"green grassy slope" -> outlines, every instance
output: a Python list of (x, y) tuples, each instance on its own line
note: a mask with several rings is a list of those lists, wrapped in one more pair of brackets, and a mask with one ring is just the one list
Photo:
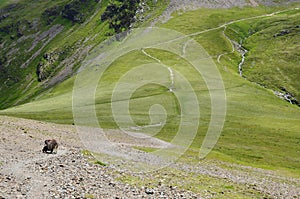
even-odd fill
[[(241, 60), (240, 53), (230, 53), (232, 48), (230, 42), (224, 37), (223, 32), (224, 28), (222, 28), (195, 36), (195, 38), (210, 54), (216, 58), (221, 54), (228, 52), (229, 54), (222, 56), (219, 68), (222, 73), (226, 87), (228, 107), (227, 117), (224, 129), (215, 151), (210, 155), (222, 158), (227, 157), (230, 161), (247, 162), (247, 164), (251, 164), (269, 167), (270, 166), (283, 167), (288, 168), (299, 174), (299, 132), (300, 127), (299, 122), (300, 117), (299, 108), (295, 105), (291, 105), (281, 100), (274, 96), (273, 91), (265, 89), (242, 78), (238, 77), (238, 65)], [(295, 71), (299, 67), (296, 54), (299, 50), (299, 44), (295, 41), (300, 40), (296, 33), (288, 35), (284, 39), (287, 43), (274, 41), (273, 35), (283, 28), (284, 24), (289, 24), (285, 26), (294, 27), (297, 25), (300, 11), (292, 9), (293, 11), (277, 15), (248, 20), (232, 24), (228, 26), (225, 33), (232, 40), (238, 41), (245, 40), (245, 46), (249, 51), (249, 58), (247, 54), (245, 65), (245, 76), (252, 81), (263, 84), (248, 73), (247, 68), (255, 59), (265, 61), (263, 68), (270, 71), (268, 73), (257, 75), (257, 77), (271, 79), (266, 86), (277, 91), (280, 83), (290, 87), (300, 82), (297, 79), (299, 71)], [(262, 15), (286, 9), (288, 8), (271, 7), (271, 8), (260, 7), (258, 8), (232, 9), (228, 11), (216, 10), (198, 10), (181, 15), (177, 15), (166, 24), (161, 26), (171, 28), (189, 34), (199, 31), (220, 26), (225, 23), (239, 19)], [(274, 63), (278, 63), (282, 61), (282, 56), (276, 56), (279, 54), (285, 54), (284, 61), (289, 63), (290, 70), (284, 70), (288, 82), (276, 77), (276, 72), (274, 69)], [(262, 48), (262, 46), (266, 46), (273, 51), (272, 55), (273, 63), (268, 63), (269, 59), (265, 60), (265, 53), (261, 51), (254, 51), (258, 48)], [(298, 50), (294, 51), (282, 51), (283, 44), (286, 48)], [(293, 90), (296, 96), (299, 92), (299, 85)], [(250, 28), (258, 32), (249, 36)], [(278, 45), (269, 45), (271, 37), (271, 42)], [(270, 25), (270, 21), (277, 22)], [(196, 147), (200, 143), (194, 142)], [(283, 18), (284, 23), (279, 22)], [(273, 28), (276, 31), (269, 31)]]
[[(0, 42), (1, 46), (0, 57), (0, 109), (2, 109), (28, 102), (37, 97), (47, 89), (73, 75), (86, 55), (88, 51), (114, 33), (109, 27), (108, 21), (101, 21), (101, 16), (105, 10), (110, 1), (106, 0), (101, 1), (93, 0), (82, 1), (76, 0), (42, 1), (28, 0), (21, 0), (17, 1), (1, 1), (0, 8)], [(144, 6), (148, 8), (144, 13), (140, 14), (139, 18), (148, 17), (149, 19), (138, 20), (136, 25), (143, 25), (149, 22), (148, 20), (159, 15), (166, 6), (167, 0), (160, 0), (155, 5), (152, 1)]]
[[(229, 35), (237, 41), (243, 41), (243, 46), (250, 52), (245, 55), (247, 56), (245, 64), (243, 67), (243, 75), (249, 80), (258, 83), (263, 86), (279, 92), (288, 93), (292, 94), (296, 100), (300, 100), (300, 86), (299, 75), (300, 77), (299, 63), (300, 37), (299, 39), (300, 28), (299, 21), (300, 13), (297, 9), (292, 11), (279, 14), (270, 18), (269, 17), (259, 20), (251, 20), (232, 25), (227, 29), (227, 34)], [(242, 34), (237, 35), (236, 31), (242, 33)]]
[[(240, 54), (236, 52), (231, 53), (231, 44), (223, 35), (223, 27), (194, 36), (195, 40), (199, 42), (214, 59), (223, 78), (226, 90), (227, 100), (227, 114), (224, 128), (218, 143), (209, 157), (218, 159), (266, 168), (288, 171), (293, 175), (300, 175), (300, 136), (299, 132), (300, 126), (300, 108), (280, 99), (274, 95), (272, 91), (250, 82), (238, 75), (238, 65), (241, 60)], [(72, 112), (72, 90), (75, 77), (73, 77), (58, 85), (39, 99), (30, 103), (2, 111), (0, 113), (16, 116), (69, 124), (73, 123)], [(182, 14), (175, 14), (169, 22), (159, 26), (176, 30), (189, 34), (212, 28), (218, 27), (227, 22), (248, 17), (258, 16), (286, 9), (282, 7), (275, 7), (271, 8), (260, 7), (241, 9), (237, 8), (226, 10), (216, 10), (202, 9)], [(136, 90), (130, 101), (131, 106), (130, 111), (133, 118), (138, 125), (149, 124), (148, 110), (151, 104), (160, 102), (168, 112), (167, 124), (156, 137), (166, 140), (171, 140), (178, 127), (179, 108), (174, 96), (163, 87), (155, 85), (147, 85)], [(103, 76), (97, 88), (95, 105), (98, 118), (102, 127), (115, 129), (116, 125), (112, 116), (111, 101), (112, 90), (122, 75), (136, 66), (154, 62), (139, 50), (135, 50), (115, 60)], [(253, 81), (257, 81), (251, 78), (251, 70), (247, 71), (247, 67), (252, 63), (255, 56), (259, 60), (263, 60), (265, 55), (257, 49), (261, 43), (257, 43), (255, 38), (261, 38), (261, 30), (266, 36), (264, 44), (273, 36), (274, 31), (269, 30), (269, 20), (277, 21), (281, 16), (294, 27), (299, 11), (295, 11), (277, 15), (248, 20), (230, 25), (226, 34), (233, 40), (237, 40), (238, 36), (246, 40), (245, 45), (249, 51), (245, 66), (245, 76)], [(198, 155), (197, 150), (201, 145), (210, 120), (209, 94), (204, 82), (191, 68), (185, 60), (171, 53), (154, 49), (147, 49), (146, 52), (168, 66), (179, 71), (187, 76), (197, 94), (201, 115), (200, 124), (197, 135), (192, 144), (189, 152), (193, 157)], [(282, 49), (276, 49), (280, 42), (274, 41), (277, 45), (272, 49), (275, 53), (272, 60), (277, 63), (282, 58), (275, 55)], [(259, 28), (256, 33), (248, 37), (248, 30), (250, 25)], [(285, 50), (285, 57), (295, 58), (294, 51)], [(282, 23), (274, 23), (275, 33), (282, 28)], [(291, 86), (297, 90), (297, 86), (293, 86), (292, 76), (290, 82), (286, 82), (286, 86)], [(226, 52), (230, 53), (225, 55), (217, 62), (218, 55)], [(93, 77), (92, 72), (86, 71), (86, 77)], [(289, 40), (290, 48), (297, 48)], [(289, 65), (295, 70), (293, 60)], [(280, 78), (274, 78), (275, 82), (280, 82)], [(235, 30), (238, 34), (233, 34), (231, 30)], [(82, 104), (86, 106), (94, 106), (89, 104)], [(293, 73), (286, 73), (288, 77)], [(91, 118), (85, 118), (87, 122)], [(268, 75), (273, 75), (271, 71)]]

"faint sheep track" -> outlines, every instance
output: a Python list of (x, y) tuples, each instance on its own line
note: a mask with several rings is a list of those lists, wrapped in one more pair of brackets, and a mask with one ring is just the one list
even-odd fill
[(225, 38), (229, 41), (232, 48), (232, 51), (228, 52), (225, 52), (219, 55), (218, 54), (217, 62), (220, 63), (220, 60), (222, 56), (233, 53), (235, 52), (235, 48), (230, 38), (228, 38), (228, 37), (225, 33), (225, 32), (227, 28), (227, 26), (225, 26), (223, 32), (222, 33)]
[(280, 11), (273, 12), (273, 13), (256, 16), (246, 18), (238, 19), (233, 21), (227, 22), (217, 27), (204, 30), (189, 34), (188, 34), (184, 36), (180, 37), (164, 42), (160, 43), (159, 45), (167, 43), (169, 43), (180, 40), (184, 38), (196, 36), (215, 30), (216, 30), (227, 27), (227, 26), (238, 22), (261, 18), (268, 17), (283, 13), (288, 12), (294, 10), (299, 10), (299, 8), (294, 8), (290, 9), (287, 9)]
[[(169, 91), (172, 92), (173, 92), (174, 86), (174, 73), (171, 67), (166, 66), (164, 67), (168, 67), (167, 68), (170, 74), (170, 79), (171, 83), (169, 87)], [(146, 52), (144, 51), (146, 50), (142, 49), (143, 54), (148, 57), (155, 60), (157, 62), (161, 64), (162, 64), (161, 60), (158, 60), (160, 59), (154, 57)], [(185, 44), (183, 51), (184, 49), (183, 53), (185, 54), (185, 48), (186, 46)], [(185, 43), (187, 44), (189, 42)]]
[[(227, 54), (230, 54), (235, 52), (235, 48), (233, 42), (225, 33), (227, 26), (235, 23), (249, 20), (262, 18), (266, 17), (270, 17), (275, 15), (280, 14), (294, 10), (299, 10), (299, 8), (297, 7), (295, 8), (287, 9), (280, 11), (273, 12), (273, 13), (256, 16), (245, 18), (240, 19), (231, 21), (223, 24), (217, 27), (204, 30), (189, 34), (186, 35), (182, 37), (176, 38), (159, 44), (170, 43), (184, 38), (191, 37), (201, 35), (201, 34), (216, 30), (223, 28), (224, 28), (222, 35), (229, 41), (232, 47), (232, 51), (223, 53), (217, 56), (217, 62), (220, 63), (221, 57)], [(239, 64), (238, 69), (240, 76), (242, 76), (242, 66), (245, 60), (245, 55), (247, 52), (244, 48), (244, 52), (242, 49), (241, 52), (242, 56), (242, 60)], [(184, 45), (183, 50), (183, 54), (185, 54), (185, 48), (188, 42)], [(215, 56), (210, 56), (213, 57)]]
[[(188, 35), (189, 36), (194, 36), (205, 33), (206, 32), (219, 29), (222, 28), (224, 28), (223, 34), (225, 38), (229, 41), (232, 47), (232, 51), (230, 52), (220, 54), (217, 60), (219, 64), (222, 56), (228, 54), (233, 53), (235, 52), (235, 48), (233, 44), (233, 42), (225, 33), (227, 26), (238, 22), (244, 21), (261, 18), (274, 16), (275, 15), (287, 12), (294, 10), (298, 10), (300, 8), (291, 8), (293, 9), (288, 9), (271, 13), (247, 18), (244, 18), (232, 21), (224, 24), (218, 27), (198, 32)], [(243, 70), (242, 69), (240, 66), (239, 71)], [(243, 59), (245, 54), (242, 53)], [(240, 75), (242, 75), (241, 73)]]

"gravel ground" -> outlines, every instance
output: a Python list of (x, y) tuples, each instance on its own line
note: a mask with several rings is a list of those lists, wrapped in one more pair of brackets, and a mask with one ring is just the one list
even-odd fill
[[(0, 130), (1, 134), (0, 143), (0, 198), (124, 198), (218, 198), (224, 192), (216, 193), (208, 189), (202, 190), (197, 193), (175, 187), (172, 183), (150, 183), (149, 179), (159, 182), (163, 182), (165, 174), (172, 178), (174, 169), (178, 171), (176, 180), (183, 185), (189, 182), (184, 177), (180, 177), (182, 172), (186, 175), (197, 176), (196, 174), (241, 186), (246, 190), (252, 190), (268, 198), (300, 198), (300, 179), (283, 176), (271, 171), (221, 162), (211, 161), (203, 161), (196, 163), (175, 163), (168, 165), (160, 174), (160, 171), (142, 173), (132, 169), (132, 165), (142, 164), (142, 166), (157, 167), (160, 161), (158, 161), (153, 165), (143, 159), (149, 159), (149, 154), (140, 151), (137, 161), (116, 158), (110, 154), (103, 155), (106, 165), (101, 165), (103, 161), (95, 163), (96, 159), (90, 154), (81, 152), (84, 148), (74, 126), (62, 125), (23, 119), (0, 116)], [(144, 144), (135, 142), (135, 137), (128, 138), (113, 129), (109, 138), (115, 143), (121, 146), (131, 154), (131, 146)], [(58, 140), (59, 146), (57, 154), (46, 154), (41, 152), (43, 141), (48, 138), (54, 138)], [(126, 184), (124, 180), (119, 180), (126, 175), (135, 178), (144, 179), (143, 185), (137, 186)], [(145, 146), (167, 147), (166, 143), (156, 140), (146, 139)]]
[[(116, 171), (115, 165), (105, 166), (91, 162), (91, 160), (95, 161), (92, 156), (82, 154), (82, 147), (74, 126), (70, 126), (60, 125), (36, 121), (14, 118), (0, 116), (0, 130), (1, 134), (0, 145), (0, 151), (1, 155), (0, 160), (0, 198), (159, 198), (198, 198), (197, 194), (187, 191), (175, 189), (167, 185), (163, 185), (149, 188), (145, 187), (135, 187), (121, 182), (117, 180), (121, 173)], [(46, 154), (41, 152), (43, 145), (43, 140), (49, 138), (55, 138), (59, 141), (59, 146), (57, 154)]]

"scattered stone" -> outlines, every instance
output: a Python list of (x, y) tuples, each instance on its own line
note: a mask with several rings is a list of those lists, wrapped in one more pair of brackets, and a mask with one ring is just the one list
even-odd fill
[(145, 193), (150, 195), (154, 194), (154, 190), (149, 188), (146, 188), (145, 191)]
[[(0, 149), (1, 156), (0, 157), (1, 166), (0, 175), (0, 198), (31, 198), (31, 196), (39, 195), (39, 198), (86, 198), (90, 197), (101, 198), (208, 198), (217, 197), (222, 193), (226, 197), (229, 190), (215, 192), (207, 190), (203, 190), (200, 194), (181, 189), (185, 182), (184, 176), (175, 184), (171, 184), (168, 178), (161, 174), (153, 176), (151, 173), (137, 173), (132, 176), (141, 179), (153, 179), (155, 176), (159, 180), (155, 187), (150, 182), (142, 187), (132, 185), (124, 183), (119, 180), (122, 176), (130, 175), (130, 169), (125, 166), (126, 162), (120, 160), (117, 164), (104, 167), (98, 164), (92, 164), (88, 156), (82, 155), (82, 150), (79, 146), (80, 141), (74, 140), (74, 135), (71, 130), (61, 136), (66, 144), (58, 150), (58, 154), (54, 156), (49, 156), (39, 152), (42, 144), (39, 140), (45, 140), (40, 131), (54, 132), (59, 132), (57, 127), (51, 127), (43, 123), (18, 119), (22, 127), (26, 121), (29, 125), (25, 127), (35, 136), (33, 141), (26, 136), (20, 137), (18, 131), (21, 128), (11, 128), (16, 126), (16, 122), (12, 122), (8, 124), (6, 117), (0, 116), (0, 127), (5, 130), (1, 131), (1, 136), (5, 137), (5, 142), (1, 142)], [(187, 173), (193, 173), (220, 179), (227, 178), (226, 182), (244, 185), (244, 188), (251, 192), (253, 187), (256, 187), (255, 192), (260, 192), (262, 196), (266, 196), (269, 198), (300, 198), (299, 183), (299, 179), (295, 178), (288, 178), (277, 175), (272, 171), (230, 164), (229, 167), (221, 167), (212, 163), (204, 163), (192, 165), (176, 163), (172, 167)], [(18, 139), (22, 139), (23, 146), (19, 145)], [(123, 168), (122, 172), (115, 171), (119, 167)], [(216, 190), (214, 186), (210, 185), (209, 190)], [(26, 151), (26, 153), (20, 153), (20, 149)], [(6, 124), (10, 128), (4, 128)]]
[(280, 32), (275, 34), (273, 37), (275, 38), (281, 36), (282, 36), (286, 35), (292, 32), (289, 30), (281, 30)]

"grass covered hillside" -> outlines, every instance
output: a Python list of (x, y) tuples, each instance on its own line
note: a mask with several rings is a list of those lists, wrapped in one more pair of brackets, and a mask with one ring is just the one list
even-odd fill
[[(15, 1), (12, 0), (8, 1), (1, 1), (0, 6), (0, 43), (1, 47), (0, 58), (0, 109), (6, 108), (31, 101), (42, 93), (56, 85), (74, 74), (89, 51), (95, 46), (113, 34), (117, 31), (111, 24), (120, 22), (119, 18), (103, 18), (104, 13), (109, 13), (108, 6), (119, 1), (97, 0), (89, 0), (85, 1), (77, 0), (69, 0), (49, 1), (21, 0)], [(141, 24), (145, 22), (145, 18), (155, 17), (163, 7), (164, 1), (155, 3), (151, 2), (143, 4), (139, 4), (140, 1), (129, 1), (134, 3), (125, 8), (119, 8), (119, 12), (125, 16), (124, 18), (132, 23)], [(122, 30), (128, 29), (130, 24), (122, 24), (118, 27)], [(139, 12), (138, 18), (134, 18), (134, 12)]]
[[(299, 51), (299, 30), (298, 26), (300, 11), (296, 3), (283, 6), (234, 8), (228, 9), (199, 9), (194, 11), (173, 13), (172, 17), (167, 23), (157, 23), (157, 27), (172, 29), (188, 35), (200, 44), (214, 61), (220, 73), (224, 83), (226, 94), (226, 105), (227, 111), (224, 126), (217, 144), (207, 158), (220, 160), (274, 170), (293, 176), (300, 176), (300, 133), (300, 110), (298, 106), (281, 99), (274, 95), (274, 91), (292, 94), (295, 99), (299, 99)], [(170, 68), (164, 71), (166, 84), (171, 84), (168, 70), (177, 71), (186, 78), (195, 92), (201, 112), (201, 119), (190, 116), (189, 120), (190, 124), (199, 123), (197, 133), (185, 157), (198, 158), (199, 149), (204, 139), (212, 113), (210, 105), (210, 92), (204, 80), (186, 59), (171, 52), (153, 47), (137, 48), (116, 58), (103, 73), (100, 80), (96, 79), (101, 67), (95, 58), (102, 53), (101, 48), (94, 50), (95, 56), (89, 68), (80, 73), (85, 81), (78, 87), (95, 91), (95, 101), (83, 101), (90, 93), (83, 93), (76, 107), (72, 107), (73, 88), (76, 83), (76, 77), (74, 76), (55, 86), (35, 100), (29, 103), (4, 110), (0, 112), (2, 114), (68, 124), (74, 123), (72, 110), (96, 110), (96, 115), (101, 127), (106, 128), (116, 128), (117, 124), (113, 113), (112, 106), (119, 105), (124, 102), (128, 102), (130, 114), (136, 126), (144, 126), (155, 123), (155, 118), (160, 118), (159, 114), (149, 117), (149, 112), (154, 104), (158, 103), (165, 107), (167, 113), (166, 124), (155, 136), (170, 142), (178, 130), (178, 125), (181, 115), (181, 106), (173, 92), (169, 92), (165, 85), (149, 84), (141, 86), (132, 93), (129, 100), (125, 98), (113, 100), (114, 95), (113, 91), (123, 76), (138, 66), (156, 63), (161, 63)], [(101, 15), (100, 11), (83, 25), (69, 24), (69, 30), (55, 38), (47, 48), (47, 52), (58, 52), (68, 46), (75, 49), (78, 41), (86, 46), (97, 44), (105, 38), (109, 24), (93, 26)], [(82, 119), (88, 123), (93, 120), (88, 112), (82, 111)], [(242, 78), (239, 74), (239, 65), (242, 60), (243, 49), (247, 50), (242, 68)], [(104, 37), (88, 37), (89, 33), (93, 35), (96, 31)], [(182, 79), (175, 75), (174, 83), (180, 85)], [(130, 79), (143, 82), (143, 75)], [(186, 136), (193, 130), (191, 126), (187, 125)], [(141, 41), (132, 42), (129, 46), (139, 46)], [(82, 33), (87, 35), (86, 40), (74, 39), (81, 38)], [(114, 46), (122, 45), (122, 41), (115, 41)], [(43, 56), (44, 63), (47, 67), (47, 56)], [(52, 63), (61, 64), (59, 57)], [(177, 92), (184, 92), (183, 88), (178, 87)], [(125, 122), (125, 126), (130, 127), (131, 123)], [(73, 32), (75, 26), (81, 26)], [(58, 21), (65, 20), (59, 17)]]
[(264, 87), (274, 90), (278, 95), (283, 94), (287, 97), (287, 101), (300, 105), (299, 101), (300, 97), (300, 83), (299, 79), (300, 75), (299, 55), (300, 45), (300, 37), (299, 39), (300, 29), (299, 20), (300, 14), (298, 9), (285, 12), (272, 17), (264, 18), (260, 20), (251, 20), (242, 22), (229, 26), (226, 32), (228, 35), (236, 41), (239, 41), (248, 52), (246, 55), (246, 61), (243, 67), (243, 76), (249, 80), (257, 83)]
[[(221, 152), (221, 158), (225, 153), (230, 160), (233, 156), (237, 160), (251, 160), (247, 163), (256, 163), (269, 165), (270, 161), (284, 167), (294, 161), (294, 169), (299, 167), (298, 151), (299, 137), (299, 108), (275, 97), (274, 91), (279, 91), (283, 87), (290, 91), (295, 98), (298, 94), (300, 86), (294, 86), (299, 84), (299, 60), (296, 54), (299, 50), (299, 39), (297, 30), (299, 14), (298, 5), (288, 7), (266, 7), (223, 10), (213, 10), (201, 9), (183, 14), (178, 13), (167, 23), (160, 26), (174, 29), (189, 34), (195, 33), (194, 37), (208, 52), (215, 60), (218, 65), (225, 83), (228, 106), (225, 127), (215, 152)], [(248, 50), (243, 67), (243, 75), (246, 79), (239, 77), (238, 66), (242, 58), (236, 43), (239, 43)], [(286, 27), (291, 27), (291, 34), (283, 34), (282, 38), (274, 36)], [(265, 70), (269, 72), (257, 74), (253, 71)], [(291, 151), (280, 154), (283, 149), (291, 149)], [(278, 68), (282, 68), (285, 73), (277, 73)], [(293, 152), (295, 159), (290, 157)], [(269, 54), (272, 58), (266, 59)], [(234, 45), (235, 51), (231, 52)], [(285, 66), (282, 62), (289, 63)]]

